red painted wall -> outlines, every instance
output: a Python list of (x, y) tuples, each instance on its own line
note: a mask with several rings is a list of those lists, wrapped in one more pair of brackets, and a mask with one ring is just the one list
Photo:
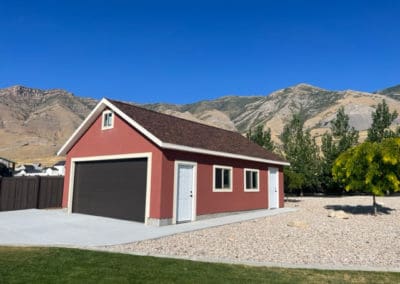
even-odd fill
[[(150, 217), (159, 219), (172, 218), (173, 214), (174, 166), (175, 160), (198, 162), (197, 185), (197, 215), (225, 212), (268, 208), (268, 166), (278, 167), (280, 186), (279, 201), (280, 207), (284, 207), (283, 176), (282, 167), (254, 162), (178, 151), (166, 150), (162, 151), (154, 144), (117, 116), (115, 115), (114, 128), (106, 130), (101, 130), (101, 114), (92, 125), (68, 153), (66, 161), (66, 173), (64, 182), (63, 207), (67, 207), (68, 202), (69, 178), (71, 158), (110, 155), (150, 152), (152, 153), (152, 164)], [(213, 164), (233, 167), (233, 192), (213, 192)], [(244, 168), (260, 169), (260, 192), (244, 192)]]
[[(197, 215), (210, 214), (224, 212), (268, 208), (268, 166), (279, 167), (279, 179), (280, 183), (279, 190), (279, 206), (283, 207), (284, 194), (283, 189), (283, 176), (282, 167), (260, 163), (248, 161), (204, 155), (178, 151), (164, 150), (165, 158), (163, 165), (163, 173), (168, 172), (168, 176), (164, 177), (163, 187), (163, 201), (166, 196), (164, 194), (171, 196), (173, 195), (173, 174), (171, 174), (171, 168), (173, 173), (174, 166), (174, 161), (177, 160), (197, 162)], [(213, 192), (213, 165), (229, 166), (233, 167), (233, 188), (232, 192)], [(260, 179), (260, 192), (244, 192), (244, 168), (259, 169)], [(173, 212), (172, 202), (165, 202), (163, 213)], [(172, 216), (164, 215), (169, 218)]]
[(151, 200), (150, 217), (155, 218), (160, 218), (161, 214), (160, 209), (162, 208), (161, 203), (162, 174), (161, 176), (163, 155), (159, 148), (149, 141), (133, 128), (116, 115), (114, 122), (114, 128), (105, 130), (101, 129), (102, 118), (101, 114), (87, 131), (73, 147), (67, 155), (66, 164), (66, 170), (64, 182), (63, 201), (62, 206), (67, 208), (68, 202), (69, 180), (70, 167), (71, 163), (71, 158), (109, 155), (113, 155), (137, 153), (152, 152), (152, 166), (151, 189)]

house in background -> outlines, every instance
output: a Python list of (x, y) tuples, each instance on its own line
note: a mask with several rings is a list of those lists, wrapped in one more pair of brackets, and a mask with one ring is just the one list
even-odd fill
[(54, 167), (57, 171), (57, 175), (61, 175), (64, 176), (65, 174), (65, 160), (61, 160), (63, 161), (60, 161), (53, 165), (53, 169)]
[(22, 176), (64, 176), (65, 172), (65, 161), (60, 161), (51, 167), (48, 167), (42, 168), (42, 165), (37, 163), (33, 164), (27, 164), (21, 165), (15, 168), (15, 170), (13, 174), (13, 176), (17, 177)]
[(2, 157), (0, 157), (0, 163), (4, 165), (8, 168), (12, 170), (16, 169), (15, 168), (16, 163), (12, 161)]
[(11, 176), (15, 168), (15, 162), (12, 161), (5, 158), (0, 157), (0, 177), (6, 177)]
[(283, 176), (283, 166), (290, 165), (285, 160), (250, 141), (238, 133), (217, 128), (148, 110), (134, 105), (112, 100), (102, 99), (60, 150), (58, 154), (67, 156), (63, 198), (63, 207), (67, 207), (69, 212), (75, 212), (137, 221), (155, 225), (161, 225), (192, 221), (202, 217), (219, 213), (284, 207)]
[(16, 167), (15, 166), (15, 171), (23, 171), (23, 170), (27, 172), (36, 171), (42, 171), (42, 165), (39, 163), (34, 163), (32, 164), (26, 164), (20, 165)]
[(25, 164), (23, 165), (17, 166), (14, 171), (13, 176), (17, 177), (22, 176), (33, 176), (42, 175), (42, 169), (40, 164), (34, 164), (36, 165), (30, 164)]

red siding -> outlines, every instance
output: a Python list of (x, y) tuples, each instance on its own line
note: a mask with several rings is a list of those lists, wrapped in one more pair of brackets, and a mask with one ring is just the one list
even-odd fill
[[(115, 116), (114, 129), (101, 130), (101, 114), (94, 123), (73, 147), (67, 155), (66, 168), (66, 177), (64, 182), (63, 207), (67, 207), (68, 201), (69, 178), (71, 157), (85, 157), (152, 152), (151, 202), (150, 217), (159, 219), (172, 218), (173, 214), (174, 164), (175, 160), (198, 162), (197, 185), (197, 215), (266, 208), (268, 207), (268, 166), (279, 167), (280, 194), (279, 206), (284, 207), (283, 178), (282, 166), (270, 165), (248, 161), (184, 152), (168, 150), (161, 151), (158, 147), (117, 116)], [(213, 192), (213, 165), (233, 166), (233, 192)], [(260, 169), (260, 192), (244, 192), (244, 168)]]
[[(164, 151), (166, 158), (163, 168), (163, 172), (169, 171), (168, 177), (164, 177), (163, 190), (168, 191), (167, 195), (173, 195), (173, 175), (170, 170), (174, 168), (174, 160), (190, 161), (198, 163), (197, 180), (197, 215), (209, 214), (225, 212), (268, 208), (268, 193), (267, 189), (268, 181), (268, 166), (273, 166), (266, 164), (248, 161), (239, 160), (191, 153), (174, 151)], [(233, 188), (232, 192), (213, 192), (213, 165), (229, 166), (233, 167)], [(252, 168), (260, 170), (260, 192), (244, 192), (244, 168)], [(279, 178), (280, 184), (280, 207), (283, 207), (283, 178), (282, 167), (278, 167), (280, 170)], [(172, 203), (166, 202), (164, 205), (165, 213), (172, 212)], [(171, 187), (171, 190), (166, 189)]]
[(114, 128), (106, 130), (101, 130), (101, 114), (94, 123), (73, 147), (67, 155), (63, 197), (63, 207), (67, 207), (68, 203), (69, 178), (71, 157), (84, 157), (125, 154), (151, 152), (152, 154), (152, 167), (151, 190), (151, 202), (150, 217), (155, 218), (160, 218), (161, 214), (161, 193), (162, 177), (161, 175), (163, 155), (159, 148), (145, 138), (138, 132), (117, 116), (115, 116), (114, 124)]

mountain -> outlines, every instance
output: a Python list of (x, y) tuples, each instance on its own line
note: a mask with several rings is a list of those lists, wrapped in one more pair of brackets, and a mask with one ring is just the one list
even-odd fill
[(376, 92), (374, 93), (385, 95), (397, 100), (400, 100), (400, 85), (395, 85), (397, 86), (390, 87)]
[(42, 90), (18, 86), (14, 86), (9, 88), (0, 89), (0, 157), (4, 157), (19, 162), (27, 162), (39, 160), (49, 163), (61, 159), (55, 156), (60, 147), (77, 127), (96, 104), (95, 100), (77, 97), (67, 91), (58, 89), (50, 90)]
[(182, 105), (154, 104), (144, 106), (148, 108), (159, 111), (198, 121), (203, 121), (208, 124), (244, 133), (259, 124), (271, 128), (272, 138), (279, 143), (279, 137), (284, 126), (290, 118), (292, 113), (301, 111), (306, 119), (306, 127), (312, 129), (311, 133), (318, 138), (329, 129), (329, 123), (334, 118), (339, 107), (344, 106), (346, 112), (350, 118), (350, 124), (360, 131), (362, 139), (366, 134), (365, 130), (369, 128), (372, 122), (371, 115), (378, 103), (385, 99), (392, 110), (397, 110), (400, 114), (400, 102), (388, 95), (377, 93), (369, 93), (350, 90), (340, 91), (332, 91), (305, 84), (301, 84), (276, 91), (267, 96), (254, 96), (250, 97), (236, 96), (229, 96), (209, 101), (203, 101), (192, 104)]
[[(371, 114), (378, 103), (385, 98), (391, 110), (396, 110), (400, 114), (400, 102), (397, 95), (400, 85), (382, 90), (374, 93), (369, 93), (350, 90), (340, 91), (332, 91), (305, 84), (301, 84), (285, 88), (264, 96), (227, 96), (212, 100), (207, 100), (185, 105), (169, 104), (147, 104), (142, 106), (147, 108), (191, 120), (243, 133), (259, 124), (271, 128), (272, 136), (275, 141), (279, 143), (279, 136), (284, 126), (290, 118), (292, 113), (301, 111), (306, 118), (306, 126), (311, 129), (312, 135), (319, 139), (322, 134), (329, 130), (329, 123), (333, 119), (339, 107), (344, 106), (346, 111), (350, 118), (350, 124), (361, 131), (361, 138), (365, 138), (366, 132), (371, 123)], [(19, 163), (35, 161), (50, 164), (60, 159), (54, 155), (98, 102), (94, 99), (82, 98), (60, 89), (48, 90), (43, 90), (17, 86), (0, 89), (0, 156), (13, 160)]]

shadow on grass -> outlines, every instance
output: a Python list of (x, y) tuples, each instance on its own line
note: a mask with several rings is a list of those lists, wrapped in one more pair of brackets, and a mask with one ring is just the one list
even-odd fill
[[(373, 212), (373, 206), (371, 205), (353, 205), (355, 206), (347, 205), (328, 205), (324, 207), (329, 210), (333, 210), (337, 211), (341, 210), (347, 213), (355, 215), (365, 215), (372, 214)], [(396, 210), (389, 207), (385, 207), (379, 204), (377, 204), (377, 212), (383, 214), (390, 214), (391, 212)]]

